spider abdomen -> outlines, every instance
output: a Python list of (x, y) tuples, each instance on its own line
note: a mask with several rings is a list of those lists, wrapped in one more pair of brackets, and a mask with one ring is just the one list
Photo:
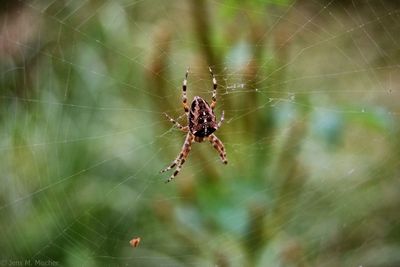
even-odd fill
[(188, 121), (189, 119), (189, 129), (191, 133), (197, 137), (206, 137), (210, 135), (217, 130), (218, 126), (216, 122), (216, 118), (214, 112), (206, 101), (200, 97), (196, 96), (193, 101), (192, 100)]

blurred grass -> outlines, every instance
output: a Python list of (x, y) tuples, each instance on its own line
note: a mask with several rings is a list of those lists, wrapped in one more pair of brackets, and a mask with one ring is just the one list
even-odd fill
[[(399, 163), (398, 62), (398, 4), (388, 1), (362, 2), (334, 1), (211, 1), (92, 1), (72, 1), (6, 1), (1, 4), (0, 65), (0, 148), (3, 152), (0, 194), (0, 264), (7, 266), (18, 260), (52, 260), (62, 266), (330, 266), (399, 266)], [(207, 144), (195, 144), (182, 172), (173, 183), (163, 184), (165, 177), (157, 172), (172, 161), (181, 147), (185, 137), (161, 115), (164, 111), (176, 118), (183, 114), (180, 101), (182, 80), (187, 66), (191, 67), (188, 85), (188, 96), (200, 95), (210, 99), (211, 82), (207, 69), (208, 64), (214, 69), (219, 85), (217, 116), (225, 109), (226, 122), (217, 134), (226, 146), (229, 162), (227, 166), (221, 164), (215, 151)], [(129, 239), (139, 235), (143, 240), (138, 248), (129, 248)]]

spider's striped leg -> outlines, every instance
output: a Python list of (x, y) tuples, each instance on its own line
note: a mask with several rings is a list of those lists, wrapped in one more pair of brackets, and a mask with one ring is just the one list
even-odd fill
[(184, 132), (188, 132), (189, 130), (188, 126), (185, 126), (185, 127), (181, 125), (181, 124), (176, 121), (166, 113), (164, 113), (164, 114), (170, 122), (174, 124), (177, 128)]
[(212, 110), (213, 109), (214, 109), (216, 105), (216, 96), (217, 82), (215, 77), (212, 71), (211, 67), (209, 67), (209, 70), (212, 77), (213, 87), (212, 102), (210, 106)]
[(182, 92), (182, 101), (184, 109), (185, 112), (188, 117), (189, 114), (189, 107), (187, 103), (187, 96), (186, 92), (187, 88), (187, 80), (189, 71), (189, 67), (186, 72), (185, 77), (183, 81)]
[[(177, 164), (176, 170), (174, 172), (166, 182), (167, 183), (173, 180), (179, 173), (183, 164), (184, 164), (187, 157), (187, 154), (185, 157), (180, 160)], [(189, 151), (186, 153), (188, 154), (190, 150), (189, 148)]]
[(224, 121), (224, 111), (222, 111), (221, 117), (219, 122), (218, 122), (217, 126), (219, 129)]
[(219, 152), (219, 156), (224, 164), (227, 164), (228, 162), (226, 156), (226, 154), (224, 146), (222, 142), (213, 134), (212, 133), (209, 137), (208, 135), (208, 139), (215, 149)]
[(193, 140), (193, 135), (190, 133), (188, 133), (186, 137), (185, 141), (183, 145), (180, 153), (177, 157), (171, 164), (170, 166), (169, 166), (160, 172), (164, 172), (169, 170), (177, 166), (176, 170), (175, 171), (172, 175), (166, 182), (170, 182), (179, 172), (187, 157), (191, 149), (191, 145)]

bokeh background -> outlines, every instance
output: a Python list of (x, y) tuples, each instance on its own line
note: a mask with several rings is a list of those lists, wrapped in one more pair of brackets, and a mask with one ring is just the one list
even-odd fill
[[(0, 266), (130, 266), (332, 266), (400, 267), (400, 108), (400, 2), (388, 0), (313, 0), (191, 0), (187, 1), (137, 0), (85, 0), (29, 1), (9, 0), (0, 3)], [(223, 166), (210, 143), (195, 144), (181, 172), (173, 182), (164, 184), (170, 173), (158, 173), (179, 154), (185, 136), (165, 119), (163, 111), (186, 125), (181, 102), (181, 86), (186, 69), (190, 66), (188, 93), (190, 99), (198, 95), (210, 100), (212, 84), (207, 66), (213, 67), (218, 83), (217, 117), (224, 109), (226, 122), (216, 134), (224, 142), (230, 164)], [(138, 248), (132, 248), (128, 242), (135, 237), (142, 237)]]

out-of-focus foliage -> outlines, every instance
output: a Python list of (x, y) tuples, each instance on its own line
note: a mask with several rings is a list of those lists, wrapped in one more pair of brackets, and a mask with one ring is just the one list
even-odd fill
[[(0, 266), (42, 266), (50, 264), (61, 266), (352, 266), (394, 267), (400, 265), (399, 109), (399, 5), (391, 1), (240, 1), (235, 0), (147, 1), (72, 0), (68, 1), (2, 1), (0, 15), (0, 149), (2, 153), (0, 199)], [(191, 67), (188, 84), (189, 98), (198, 95), (210, 100), (212, 87), (207, 65), (213, 68), (218, 81), (217, 118), (224, 109), (226, 121), (216, 134), (225, 144), (229, 161), (227, 166), (221, 164), (217, 154), (208, 143), (195, 144), (181, 172), (173, 182), (165, 184), (167, 176), (158, 172), (172, 161), (180, 151), (185, 136), (163, 117), (165, 111), (185, 125), (181, 101), (181, 85), (187, 66)], [(134, 237), (141, 237), (140, 245), (133, 249), (128, 242)]]

